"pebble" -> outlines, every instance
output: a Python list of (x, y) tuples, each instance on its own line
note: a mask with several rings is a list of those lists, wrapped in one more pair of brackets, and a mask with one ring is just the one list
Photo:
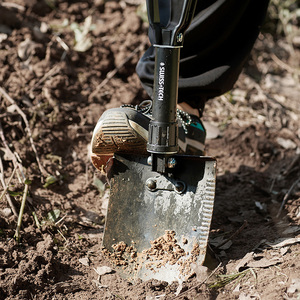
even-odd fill
[(12, 210), (9, 208), (6, 208), (2, 209), (1, 213), (4, 217), (8, 217), (12, 215)]

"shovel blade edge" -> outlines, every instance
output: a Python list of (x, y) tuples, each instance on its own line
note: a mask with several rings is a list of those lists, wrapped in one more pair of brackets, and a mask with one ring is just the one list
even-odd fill
[[(143, 280), (156, 279), (171, 282), (175, 280), (184, 280), (192, 274), (194, 264), (200, 265), (204, 262), (213, 210), (216, 180), (216, 160), (210, 157), (178, 155), (174, 156), (176, 160), (176, 166), (168, 176), (152, 171), (147, 162), (147, 156), (115, 155), (112, 169), (110, 185), (110, 195), (103, 239), (103, 245), (108, 251), (112, 262), (121, 276), (133, 282), (138, 278)], [(122, 251), (118, 245), (123, 245)]]

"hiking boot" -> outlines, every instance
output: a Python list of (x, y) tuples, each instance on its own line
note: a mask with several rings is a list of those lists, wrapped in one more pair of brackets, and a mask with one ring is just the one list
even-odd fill
[[(141, 104), (136, 106), (130, 105), (123, 105), (119, 108), (110, 109), (104, 112), (100, 118), (94, 130), (91, 144), (92, 146), (92, 161), (96, 168), (103, 171), (103, 167), (107, 161), (114, 153), (127, 154), (147, 154), (147, 147), (149, 123), (152, 118), (151, 114), (152, 108), (152, 100), (144, 100)], [(204, 155), (204, 151), (206, 131), (199, 117), (187, 113), (181, 110), (177, 109), (178, 128), (178, 137), (179, 153), (191, 155)]]

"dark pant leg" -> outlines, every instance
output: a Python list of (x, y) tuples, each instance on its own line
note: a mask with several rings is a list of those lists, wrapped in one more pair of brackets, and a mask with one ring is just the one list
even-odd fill
[[(185, 34), (184, 45), (181, 50), (179, 76), (179, 102), (185, 101), (195, 108), (203, 108), (206, 100), (224, 93), (231, 89), (236, 81), (259, 33), (260, 27), (264, 19), (268, 5), (269, 0), (214, 0), (204, 1), (200, 0), (197, 5), (195, 15), (191, 25)], [(152, 45), (145, 53), (137, 65), (137, 71), (143, 86), (150, 96), (152, 95), (154, 64), (154, 49)], [(155, 43), (150, 27), (149, 33), (149, 37), (152, 44)]]

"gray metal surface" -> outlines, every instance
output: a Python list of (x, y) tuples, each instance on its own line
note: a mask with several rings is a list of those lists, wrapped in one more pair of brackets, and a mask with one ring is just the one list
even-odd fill
[[(122, 276), (133, 282), (137, 277), (146, 280), (153, 278), (170, 282), (177, 280), (184, 280), (192, 271), (192, 263), (203, 264), (205, 256), (213, 208), (215, 190), (216, 170), (216, 163), (215, 159), (208, 157), (182, 156), (174, 156), (177, 162), (173, 172), (170, 177), (151, 171), (151, 167), (147, 163), (147, 156), (123, 156), (115, 155), (112, 172), (110, 197), (104, 235), (103, 246), (113, 253), (112, 245), (122, 242), (133, 246), (137, 253), (136, 260), (128, 258), (124, 266), (115, 266)], [(177, 262), (166, 262), (162, 263), (154, 257), (150, 257), (143, 252), (151, 247), (150, 242), (164, 235), (167, 230), (175, 232), (176, 242), (185, 253)], [(194, 251), (196, 247), (198, 251)]]

